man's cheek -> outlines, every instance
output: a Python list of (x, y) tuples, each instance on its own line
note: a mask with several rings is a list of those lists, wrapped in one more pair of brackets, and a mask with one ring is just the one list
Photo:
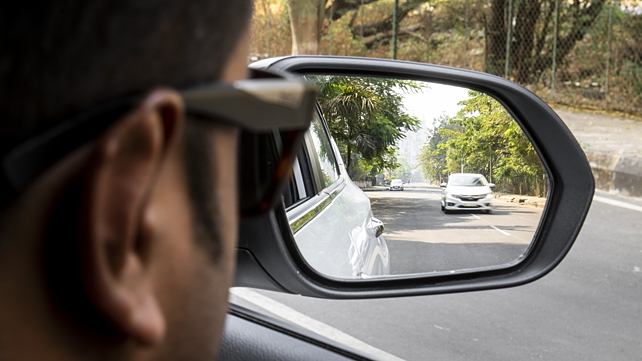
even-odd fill
[(154, 267), (150, 271), (156, 273), (156, 286), (163, 304), (170, 308), (180, 307), (177, 295), (185, 292), (186, 281), (192, 276), (190, 266), (193, 256), (194, 238), (191, 215), (192, 213), (186, 188), (186, 179), (182, 175), (179, 158), (175, 157), (166, 164), (161, 171), (158, 182), (150, 197), (150, 205), (143, 214), (144, 220), (153, 234), (155, 243), (152, 249), (152, 256), (155, 261), (150, 265)]

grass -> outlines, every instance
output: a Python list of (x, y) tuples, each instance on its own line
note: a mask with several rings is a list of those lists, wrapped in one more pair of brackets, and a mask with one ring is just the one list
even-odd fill
[(570, 111), (582, 112), (602, 115), (614, 117), (617, 117), (642, 121), (642, 114), (638, 112), (627, 112), (609, 109), (606, 109), (587, 105), (567, 104), (566, 103), (550, 102), (546, 102), (553, 108)]

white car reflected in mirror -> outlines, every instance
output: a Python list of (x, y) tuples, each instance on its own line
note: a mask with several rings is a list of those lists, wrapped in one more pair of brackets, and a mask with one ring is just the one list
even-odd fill
[(454, 211), (482, 211), (488, 214), (492, 211), (492, 207), (493, 193), (491, 189), (491, 185), (483, 175), (471, 173), (456, 173), (450, 175), (447, 182), (443, 187), (441, 202), (441, 210), (445, 213), (450, 213)]

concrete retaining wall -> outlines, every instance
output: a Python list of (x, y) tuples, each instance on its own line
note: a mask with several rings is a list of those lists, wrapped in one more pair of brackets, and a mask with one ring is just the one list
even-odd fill
[(642, 159), (633, 157), (622, 156), (601, 152), (587, 151), (586, 154), (594, 175), (597, 189), (619, 193), (626, 195), (638, 197), (642, 197)]

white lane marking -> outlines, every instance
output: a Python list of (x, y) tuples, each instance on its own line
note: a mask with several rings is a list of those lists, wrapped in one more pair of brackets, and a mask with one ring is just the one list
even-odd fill
[(497, 226), (490, 225), (490, 227), (491, 227), (497, 231), (505, 235), (510, 236), (510, 234), (496, 227)]
[(642, 272), (642, 269), (641, 271), (640, 267), (634, 266), (634, 272)]
[(371, 355), (382, 360), (399, 361), (403, 361), (403, 359), (388, 353), (347, 334), (324, 323), (301, 313), (277, 301), (246, 288), (233, 288), (229, 291), (234, 295), (262, 308), (269, 312), (294, 324), (309, 330), (329, 339), (346, 345), (355, 349)]
[[(490, 227), (501, 233), (505, 235), (510, 236), (510, 234), (500, 229), (495, 226), (488, 224)], [(474, 214), (469, 214), (472, 216), (477, 219), (481, 219), (482, 218)]]
[(608, 198), (595, 195), (594, 197), (594, 201), (611, 205), (640, 212), (642, 212), (642, 206), (640, 206), (620, 201)]

